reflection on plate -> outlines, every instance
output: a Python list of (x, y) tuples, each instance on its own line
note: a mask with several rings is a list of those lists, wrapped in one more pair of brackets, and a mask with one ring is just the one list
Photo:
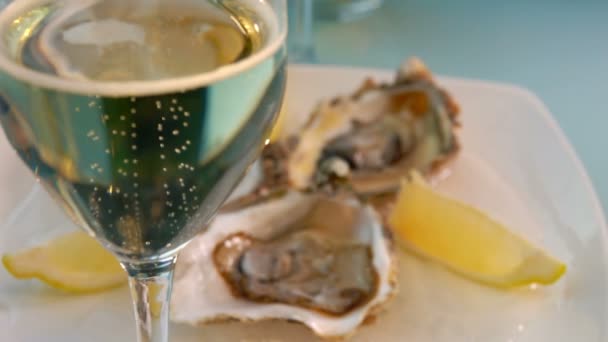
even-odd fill
[[(608, 335), (604, 324), (608, 318), (607, 269), (605, 222), (589, 181), (567, 142), (542, 104), (531, 94), (518, 88), (481, 82), (443, 78), (440, 83), (449, 89), (462, 105), (462, 154), (452, 167), (452, 175), (439, 186), (441, 190), (478, 206), (567, 263), (570, 271), (556, 286), (537, 291), (500, 292), (459, 278), (435, 265), (406, 254), (400, 256), (400, 293), (380, 319), (360, 332), (352, 341), (604, 341)], [(0, 328), (4, 341), (82, 341), (85, 335), (87, 341), (131, 341), (135, 338), (131, 315), (131, 305), (125, 288), (99, 295), (85, 296), (69, 296), (48, 290), (36, 282), (18, 282), (0, 270)], [(2, 164), (0, 175), (0, 223), (0, 253), (14, 251), (74, 228), (40, 188), (32, 181), (3, 139), (0, 144)], [(288, 95), (290, 115), (286, 129), (294, 129), (319, 98), (332, 94), (349, 93), (366, 76), (389, 79), (393, 72), (325, 67), (293, 67), (290, 71)], [(180, 342), (205, 340), (216, 341), (314, 341), (313, 335), (299, 325), (277, 322), (267, 322), (258, 324), (222, 324), (200, 327), (172, 326), (172, 341)]]

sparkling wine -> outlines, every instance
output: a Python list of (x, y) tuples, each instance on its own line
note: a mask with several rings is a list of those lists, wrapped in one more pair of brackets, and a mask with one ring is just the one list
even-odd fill
[(173, 252), (201, 230), (228, 195), (258, 152), (278, 110), (285, 81), (285, 55), (278, 38), (277, 19), (261, 1), (143, 0), (117, 1), (69, 0), (59, 2), (17, 1), (0, 16), (0, 33), (5, 45), (1, 63), (16, 63), (0, 73), (0, 119), (9, 139), (21, 157), (77, 223), (86, 228), (123, 259), (150, 260)]

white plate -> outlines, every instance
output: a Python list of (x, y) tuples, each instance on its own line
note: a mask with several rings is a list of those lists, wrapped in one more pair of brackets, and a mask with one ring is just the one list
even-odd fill
[[(435, 265), (405, 254), (401, 256), (400, 294), (374, 324), (362, 329), (352, 341), (587, 341), (606, 341), (608, 336), (608, 289), (605, 221), (596, 197), (584, 170), (567, 141), (547, 110), (535, 96), (520, 88), (483, 82), (441, 78), (441, 83), (451, 91), (461, 104), (463, 127), (461, 134), (464, 150), (454, 166), (452, 176), (438, 186), (441, 190), (481, 207), (565, 261), (569, 267), (568, 273), (557, 285), (548, 288), (503, 292), (484, 287), (462, 279)], [(13, 280), (2, 268), (0, 272), (0, 341), (18, 342), (51, 341), (135, 341), (128, 291), (124, 288), (98, 295), (70, 296), (48, 289), (37, 282)], [(5, 223), (0, 230), (0, 252), (6, 252), (44, 241), (52, 236), (75, 228), (34, 182), (2, 138), (0, 144), (0, 221)], [(367, 75), (389, 80), (393, 74), (385, 71), (328, 67), (299, 66), (290, 69), (288, 98), (290, 119), (289, 129), (294, 129), (320, 97), (353, 91)], [(276, 322), (254, 324), (234, 324), (200, 327), (172, 326), (172, 341), (282, 341), (297, 342), (314, 340), (313, 336), (299, 325)]]

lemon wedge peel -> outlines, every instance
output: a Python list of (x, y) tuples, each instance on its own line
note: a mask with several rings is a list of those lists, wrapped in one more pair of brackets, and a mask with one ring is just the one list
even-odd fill
[(114, 256), (103, 248), (98, 242), (84, 232), (77, 231), (52, 240), (46, 245), (13, 254), (6, 254), (2, 256), (2, 262), (7, 271), (17, 279), (37, 279), (52, 287), (66, 292), (83, 294), (99, 292), (119, 287), (127, 283), (126, 274)]
[(393, 229), (403, 247), (412, 252), (437, 262), (454, 272), (481, 283), (495, 287), (507, 289), (536, 283), (544, 285), (553, 284), (563, 276), (567, 269), (566, 265), (539, 248), (534, 246), (476, 208), (435, 192), (418, 173), (413, 172), (408, 180), (404, 180), (395, 207), (389, 216), (389, 224)]

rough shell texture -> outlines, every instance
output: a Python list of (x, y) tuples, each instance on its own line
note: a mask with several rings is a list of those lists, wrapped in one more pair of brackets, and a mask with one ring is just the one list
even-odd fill
[(352, 94), (322, 101), (298, 133), (268, 146), (264, 149), (260, 163), (260, 182), (253, 191), (226, 206), (226, 210), (239, 208), (282, 193), (289, 188), (312, 191), (327, 190), (333, 193), (339, 189), (353, 192), (363, 198), (397, 192), (402, 177), (414, 169), (429, 176), (436, 175), (458, 153), (459, 145), (455, 131), (458, 126), (459, 107), (449, 95), (435, 83), (428, 69), (418, 59), (411, 59), (399, 69), (395, 81), (389, 84), (379, 84), (371, 80), (366, 81)]
[(370, 246), (373, 251), (373, 264), (378, 276), (378, 287), (373, 299), (342, 316), (333, 316), (296, 306), (277, 303), (260, 303), (235, 297), (213, 263), (212, 256), (215, 244), (229, 236), (244, 231), (255, 237), (263, 237), (271, 234), (270, 230), (290, 224), (306, 215), (314, 204), (325, 200), (323, 195), (308, 195), (290, 191), (278, 198), (237, 211), (219, 215), (214, 221), (207, 232), (197, 237), (181, 252), (176, 271), (172, 302), (172, 321), (193, 324), (230, 320), (245, 321), (256, 321), (273, 319), (295, 321), (306, 325), (318, 335), (327, 338), (337, 338), (350, 335), (369, 318), (377, 313), (385, 302), (392, 297), (396, 289), (396, 260), (393, 255), (391, 238), (384, 228), (374, 210), (355, 201), (342, 201), (342, 205), (356, 207), (359, 213), (356, 222), (353, 226), (353, 237)]
[(388, 84), (377, 84), (371, 80), (366, 81), (354, 94), (322, 102), (306, 124), (301, 133), (285, 147), (290, 150), (286, 167), (287, 178), (291, 186), (300, 189), (317, 188), (335, 179), (342, 179), (358, 194), (367, 195), (396, 191), (402, 176), (413, 169), (430, 174), (458, 151), (458, 145), (454, 131), (459, 108), (446, 92), (436, 85), (429, 72), (419, 60), (412, 60), (399, 71), (395, 82)]

